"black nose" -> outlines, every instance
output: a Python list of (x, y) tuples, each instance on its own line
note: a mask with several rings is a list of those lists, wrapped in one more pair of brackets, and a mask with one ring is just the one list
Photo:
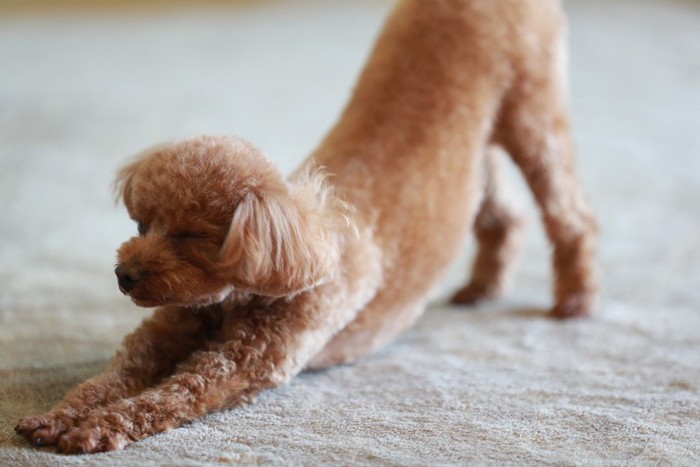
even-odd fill
[(115, 272), (117, 277), (120, 290), (125, 294), (134, 289), (141, 277), (140, 271), (135, 267), (121, 264), (116, 267)]

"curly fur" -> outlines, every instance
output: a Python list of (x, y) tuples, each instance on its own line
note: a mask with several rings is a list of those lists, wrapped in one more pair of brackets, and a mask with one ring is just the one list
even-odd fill
[(389, 19), (341, 119), (308, 161), (286, 181), (270, 161), (251, 145), (235, 137), (201, 137), (150, 149), (120, 170), (114, 187), (141, 233), (120, 246), (116, 271), (120, 289), (138, 305), (159, 308), (125, 340), (108, 370), (75, 388), (48, 414), (21, 419), (16, 430), (36, 445), (54, 445), (66, 453), (110, 451), (215, 411), (250, 401), (261, 390), (282, 384), (305, 368), (320, 368), (356, 360), (386, 344), (416, 320), (473, 224), (479, 245), (470, 281), (452, 297), (455, 303), (473, 303), (501, 294), (518, 248), (521, 217), (511, 207), (493, 155), (497, 146), (506, 151), (523, 173), (539, 205), (553, 252), (555, 303), (552, 312), (556, 317), (585, 316), (595, 309), (596, 285), (594, 270), (596, 225), (576, 178), (566, 99), (564, 17), (555, 0), (404, 0)]
[(236, 283), (249, 288), (266, 284), (265, 290), (255, 289), (260, 293), (271, 296), (285, 296), (313, 287), (326, 279), (336, 268), (339, 258), (339, 238), (337, 232), (350, 224), (347, 205), (332, 195), (332, 188), (326, 184), (323, 171), (308, 162), (305, 167), (290, 185), (250, 187), (237, 206), (222, 251), (224, 268), (236, 272)]

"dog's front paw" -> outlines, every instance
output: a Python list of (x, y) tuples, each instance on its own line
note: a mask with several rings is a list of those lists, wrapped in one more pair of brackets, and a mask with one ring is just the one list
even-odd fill
[(51, 445), (55, 445), (62, 434), (73, 427), (73, 420), (63, 412), (51, 412), (44, 415), (36, 416), (28, 416), (20, 419), (15, 429), (16, 432), (24, 437), (33, 444), (40, 446)]
[(58, 442), (58, 451), (69, 454), (74, 454), (95, 453), (121, 449), (131, 443), (131, 439), (125, 434), (112, 427), (107, 424), (94, 421), (88, 421), (72, 429), (61, 436)]

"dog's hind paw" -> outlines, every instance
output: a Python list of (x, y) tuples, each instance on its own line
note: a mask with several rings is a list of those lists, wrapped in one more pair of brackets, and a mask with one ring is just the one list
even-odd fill
[(576, 318), (590, 316), (595, 314), (595, 295), (588, 293), (571, 294), (562, 300), (559, 300), (552, 310), (551, 315), (556, 318), (561, 319)]
[(450, 303), (457, 305), (461, 305), (474, 306), (481, 302), (497, 298), (500, 294), (500, 288), (481, 284), (470, 283), (458, 291), (450, 298)]

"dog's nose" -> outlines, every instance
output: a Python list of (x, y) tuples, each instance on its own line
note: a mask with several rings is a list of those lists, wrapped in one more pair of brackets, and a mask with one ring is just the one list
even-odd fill
[(135, 267), (121, 264), (116, 267), (115, 272), (117, 277), (120, 290), (125, 294), (132, 290), (136, 286), (139, 281), (141, 277), (140, 271)]

